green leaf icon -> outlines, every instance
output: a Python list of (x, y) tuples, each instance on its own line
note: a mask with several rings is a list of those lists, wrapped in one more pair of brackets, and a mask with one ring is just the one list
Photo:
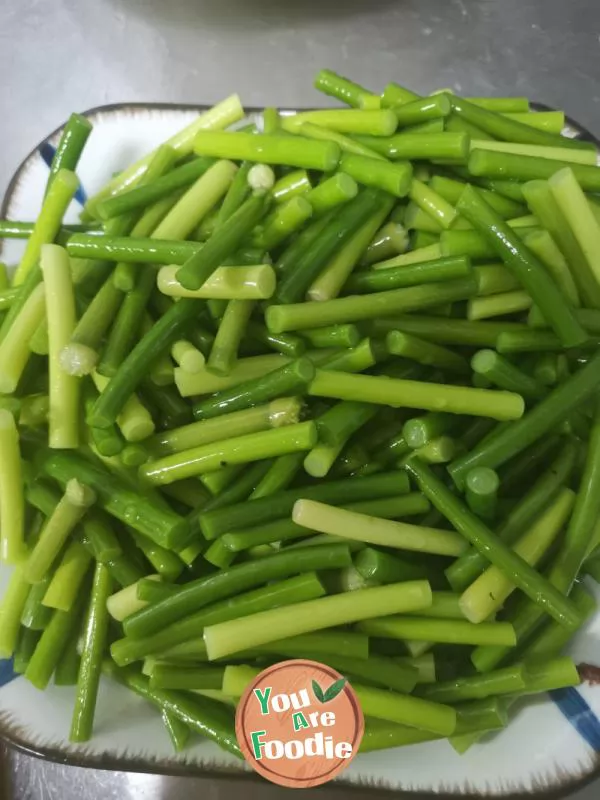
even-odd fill
[(320, 686), (317, 681), (313, 679), (312, 682), (312, 686), (313, 692), (318, 701), (322, 703), (326, 702), (325, 699), (324, 694)]
[(341, 678), (333, 683), (324, 693), (324, 698), (323, 702), (328, 702), (332, 700), (340, 694), (343, 690), (346, 683), (346, 678)]

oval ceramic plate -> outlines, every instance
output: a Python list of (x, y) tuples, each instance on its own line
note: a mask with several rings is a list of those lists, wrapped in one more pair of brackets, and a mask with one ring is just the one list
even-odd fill
[[(562, 797), (600, 775), (600, 687), (584, 685), (540, 698), (520, 710), (507, 729), (459, 757), (446, 741), (430, 743), (357, 756), (336, 786), (349, 795), (359, 787), (417, 795), (432, 793), (447, 797), (483, 794), (498, 797)], [(171, 774), (239, 774), (256, 780), (240, 762), (210, 743), (198, 740), (183, 753), (175, 755), (158, 715), (150, 706), (127, 690), (104, 680), (100, 688), (93, 741), (77, 746), (68, 741), (74, 689), (53, 686), (41, 693), (22, 678), (13, 676), (10, 662), (0, 662), (0, 736), (13, 745), (41, 757), (81, 766)], [(192, 121), (202, 107), (154, 104), (105, 106), (87, 113), (95, 126), (78, 169), (82, 191), (69, 210), (67, 219), (75, 223), (86, 193), (94, 194), (108, 178)], [(11, 182), (2, 206), (2, 219), (34, 220), (40, 207), (54, 146), (61, 130), (53, 132), (21, 165)], [(570, 651), (577, 662), (600, 663), (600, 617), (595, 618), (575, 639)], [(22, 242), (6, 241), (1, 252), (2, 260), (14, 265), (22, 252)], [(0, 566), (0, 596), (5, 587), (10, 570)], [(593, 138), (571, 122), (570, 133)]]

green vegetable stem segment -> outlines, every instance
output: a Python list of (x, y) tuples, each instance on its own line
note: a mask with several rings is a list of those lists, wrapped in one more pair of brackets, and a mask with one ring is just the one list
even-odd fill
[(64, 372), (61, 366), (61, 353), (70, 340), (75, 328), (75, 300), (71, 278), (70, 262), (65, 250), (57, 245), (43, 245), (41, 252), (41, 267), (46, 293), (46, 313), (48, 324), (49, 350), (49, 438), (50, 448), (76, 448), (79, 442), (79, 379)]
[[(118, 218), (120, 214), (126, 214), (139, 209), (148, 208), (153, 204), (176, 191), (184, 188), (192, 184), (205, 173), (212, 164), (212, 160), (198, 158), (187, 164), (177, 167), (166, 174), (144, 182), (100, 202), (97, 207), (98, 215), (104, 219)], [(147, 169), (143, 177), (147, 178), (151, 169)], [(154, 152), (153, 160), (156, 156), (158, 150)]]
[[(514, 552), (523, 558), (528, 564), (535, 565), (547, 551), (565, 524), (573, 507), (575, 494), (569, 489), (562, 489), (543, 515), (531, 526), (527, 532), (514, 546)], [(492, 566), (477, 579), (461, 596), (461, 607), (469, 621), (478, 622), (487, 619), (501, 607), (515, 587), (497, 567)]]
[(278, 429), (226, 440), (220, 443), (213, 443), (165, 457), (155, 462), (149, 462), (141, 467), (141, 474), (152, 484), (166, 484), (205, 473), (215, 471), (226, 466), (245, 463), (295, 452), (309, 450), (316, 444), (317, 438), (316, 426), (312, 421), (283, 427)]
[(275, 288), (275, 275), (273, 269), (269, 264), (246, 267), (233, 267), (223, 266), (218, 268), (202, 287), (196, 290), (190, 290), (183, 287), (177, 279), (178, 266), (166, 266), (160, 269), (157, 276), (157, 284), (160, 291), (167, 296), (176, 298), (183, 297), (202, 299), (227, 300), (239, 300), (268, 299), (273, 295)]
[(107, 600), (110, 595), (112, 582), (107, 566), (97, 563), (95, 570), (90, 602), (84, 629), (84, 643), (77, 681), (76, 695), (69, 740), (76, 742), (87, 741), (91, 736), (96, 705), (98, 688), (102, 665), (103, 652), (106, 645), (109, 617), (107, 606)]
[[(512, 545), (517, 539), (545, 508), (548, 502), (568, 479), (575, 465), (578, 449), (573, 439), (567, 439), (546, 470), (541, 473), (539, 477), (520, 499), (497, 528), (497, 532), (501, 539)], [(466, 554), (447, 568), (446, 575), (451, 586), (457, 590), (463, 590), (479, 576), (488, 565), (487, 561), (476, 549), (471, 548)], [(517, 463), (512, 473), (515, 482), (519, 483), (538, 466), (538, 459), (544, 460), (554, 449), (555, 442), (550, 441), (551, 447), (535, 448), (533, 452), (527, 452), (521, 463)], [(503, 472), (501, 488), (510, 492), (509, 473)]]
[(48, 519), (40, 534), (39, 538), (29, 555), (24, 568), (24, 577), (31, 583), (35, 584), (44, 579), (61, 550), (69, 535), (82, 518), (88, 509), (96, 501), (96, 496), (92, 489), (73, 478), (67, 482), (64, 495)]
[(453, 703), (475, 699), (483, 699), (487, 697), (515, 693), (525, 689), (527, 682), (527, 671), (523, 665), (516, 665), (483, 675), (461, 678), (452, 681), (442, 682), (422, 688), (419, 692), (419, 696), (440, 703)]
[[(268, 401), (278, 396), (301, 392), (314, 375), (314, 366), (308, 358), (302, 358), (276, 369), (266, 370), (266, 375), (238, 383), (233, 388), (215, 392), (213, 396), (200, 401), (193, 408), (194, 416), (198, 419), (207, 419), (215, 417), (227, 412), (232, 412), (245, 409), (257, 403)], [(279, 357), (274, 357), (279, 365), (286, 360)]]
[(415, 581), (361, 590), (350, 593), (322, 598), (293, 606), (287, 609), (268, 611), (237, 621), (224, 622), (205, 628), (204, 637), (208, 653), (211, 660), (273, 641), (284, 636), (296, 635), (369, 618), (377, 614), (379, 608), (385, 615), (424, 608), (431, 604), (431, 591), (426, 581)]
[(379, 108), (381, 104), (380, 99), (377, 95), (373, 94), (359, 85), (342, 76), (328, 69), (322, 69), (318, 74), (315, 80), (315, 88), (327, 95), (340, 100), (348, 105), (353, 107), (366, 109), (373, 108)]
[(391, 164), (375, 159), (352, 153), (345, 153), (340, 160), (340, 169), (356, 181), (361, 184), (378, 188), (396, 197), (403, 198), (408, 194), (410, 188), (412, 176), (412, 168), (408, 162)]
[(466, 496), (467, 502), (471, 510), (483, 519), (489, 520), (493, 520), (496, 511), (497, 499), (497, 494), (500, 482), (497, 474), (495, 471), (485, 467), (481, 467), (472, 469), (466, 476)]
[(394, 548), (454, 556), (461, 554), (465, 548), (465, 542), (461, 537), (453, 532), (432, 529), (410, 524), (380, 519), (330, 506), (311, 500), (298, 500), (294, 507), (292, 517), (294, 522), (306, 528), (324, 533), (333, 534), (341, 537)]
[(496, 644), (511, 648), (516, 645), (516, 637), (512, 625), (505, 622), (494, 622), (475, 624), (464, 620), (440, 619), (404, 615), (400, 616), (388, 616), (378, 619), (372, 618), (358, 624), (358, 628), (371, 636), (403, 640), (409, 640), (466, 645), (482, 644), (487, 645)]
[(587, 338), (587, 334), (576, 320), (572, 307), (567, 302), (546, 269), (528, 249), (522, 244), (511, 230), (477, 192), (474, 188), (467, 186), (461, 196), (457, 208), (486, 238), (511, 272), (518, 278), (565, 346), (575, 346), (584, 342)]
[(452, 524), (469, 541), (495, 566), (514, 582), (535, 603), (545, 610), (568, 629), (575, 629), (579, 621), (579, 614), (570, 601), (547, 580), (534, 569), (520, 556), (511, 550), (482, 522), (439, 480), (428, 466), (420, 462), (418, 458), (412, 457), (407, 462), (406, 468), (417, 483), (420, 489), (432, 503)]
[(137, 638), (156, 632), (170, 622), (174, 622), (213, 602), (230, 597), (244, 590), (259, 586), (270, 580), (288, 577), (316, 569), (338, 568), (350, 565), (351, 561), (348, 549), (342, 545), (297, 550), (292, 553), (283, 552), (255, 561), (250, 561), (230, 568), (207, 578), (200, 578), (185, 585), (170, 597), (136, 613), (126, 620), (124, 626), (126, 635)]
[[(291, 236), (311, 217), (319, 204), (319, 196), (315, 197), (312, 192), (317, 190), (313, 190), (305, 196), (296, 196), (277, 206), (270, 216), (266, 219), (262, 229), (257, 233), (254, 242), (268, 250), (274, 249)], [(321, 201), (321, 208), (326, 211), (330, 204), (334, 206), (345, 201), (356, 194), (357, 190), (331, 196), (327, 194)]]
[(81, 616), (81, 610), (79, 606), (67, 612), (58, 610), (53, 612), (52, 617), (42, 633), (31, 656), (24, 675), (35, 687), (42, 690), (46, 688), (53, 674), (59, 667), (67, 643), (77, 629)]
[[(256, 546), (276, 542), (280, 542), (303, 537), (310, 536), (315, 532), (287, 519), (281, 519), (257, 527), (228, 532), (219, 539), (228, 549), (234, 552), (251, 549)], [(348, 504), (344, 509), (363, 515), (369, 514), (376, 515), (381, 520), (401, 518), (405, 516), (415, 516), (429, 510), (429, 504), (418, 492), (394, 498), (382, 499)], [(326, 535), (326, 540), (332, 543), (336, 541), (335, 534)], [(356, 539), (344, 536), (343, 538), (360, 543), (361, 539)], [(311, 539), (306, 543), (311, 545), (315, 541)]]
[(7, 564), (15, 564), (20, 561), (24, 553), (25, 541), (25, 506), (22, 482), (22, 472), (18, 430), (12, 414), (7, 409), (0, 409), (0, 561)]
[[(177, 656), (176, 648), (191, 644), (196, 647), (202, 646), (204, 657), (206, 653), (203, 642), (198, 642), (198, 631), (207, 625), (232, 619), (236, 619), (265, 610), (284, 606), (324, 596), (325, 590), (314, 572), (306, 572), (284, 580), (278, 580), (261, 587), (215, 603), (168, 626), (163, 630), (146, 637), (134, 638), (128, 637), (115, 641), (111, 646), (111, 654), (116, 663), (121, 666), (131, 663), (153, 653)], [(354, 648), (346, 647), (341, 649), (339, 640), (335, 642), (339, 653), (366, 658), (368, 650), (368, 643), (362, 634), (351, 634), (352, 640), (358, 638), (360, 647)]]
[[(575, 238), (584, 256), (588, 269), (596, 284), (600, 285), (600, 259), (598, 255), (598, 248), (600, 244), (600, 226), (596, 217), (586, 199), (585, 195), (576, 178), (571, 168), (567, 167), (556, 173), (549, 181), (550, 190), (560, 210), (572, 231)], [(597, 163), (595, 153), (592, 152), (593, 164)]]
[(377, 136), (389, 136), (394, 132), (397, 126), (397, 120), (393, 112), (385, 109), (365, 109), (361, 110), (343, 109), (328, 109), (322, 110), (303, 112), (296, 114), (287, 121), (292, 129), (297, 129), (307, 122), (342, 133), (353, 134), (361, 134)]
[(295, 166), (299, 168), (332, 171), (338, 164), (340, 153), (339, 147), (333, 143), (315, 141), (298, 137), (281, 137), (277, 135), (202, 131), (197, 134), (194, 141), (195, 152), (200, 155), (258, 162), (277, 165)]
[(149, 442), (151, 450), (161, 455), (183, 451), (222, 440), (282, 427), (299, 422), (302, 405), (300, 399), (283, 397), (265, 404), (200, 421), (158, 433)]
[(255, 500), (250, 504), (244, 503), (200, 514), (200, 523), (203, 534), (209, 540), (217, 538), (222, 534), (245, 527), (250, 527), (286, 517), (290, 515), (296, 501), (302, 499), (310, 499), (337, 505), (364, 500), (370, 500), (408, 493), (409, 483), (405, 473), (398, 470), (364, 477), (338, 480), (303, 488), (294, 488)]
[(447, 736), (455, 731), (457, 718), (455, 709), (449, 706), (407, 695), (402, 695), (372, 687), (354, 684), (354, 688), (357, 694), (363, 710), (367, 716), (413, 727), (433, 733)]
[(46, 607), (69, 611), (76, 602), (92, 560), (92, 556), (84, 546), (78, 540), (73, 540), (67, 547), (48, 586), (43, 598), (43, 603)]
[(453, 372), (464, 373), (468, 371), (468, 363), (463, 357), (446, 348), (399, 331), (390, 331), (386, 338), (386, 345), (389, 352), (393, 355), (403, 356), (426, 366), (437, 367)]
[[(175, 150), (178, 158), (183, 159), (192, 152), (194, 136), (198, 131), (203, 129), (216, 130), (223, 129), (244, 117), (244, 111), (238, 96), (233, 94), (200, 115), (187, 126), (168, 139), (165, 144)], [(146, 171), (155, 151), (153, 151), (121, 172), (108, 182), (102, 190), (93, 197), (88, 200), (85, 210), (94, 217), (98, 204), (104, 199), (122, 193), (140, 175)]]
[(246, 200), (229, 218), (224, 221), (201, 249), (189, 257), (177, 273), (177, 279), (187, 290), (198, 290), (210, 278), (223, 261), (236, 251), (246, 237), (263, 216), (266, 207), (268, 195), (257, 193)]
[(323, 301), (333, 299), (338, 296), (349, 276), (357, 266), (365, 249), (379, 227), (388, 214), (394, 202), (392, 197), (382, 197), (379, 206), (373, 213), (370, 218), (365, 221), (329, 261), (321, 273), (312, 284), (307, 293), (307, 297), (312, 300)]
[[(23, 302), (6, 334), (0, 341), (0, 392), (5, 395), (14, 393), (31, 356), (29, 344), (39, 325), (43, 321), (45, 310), (45, 287), (41, 284), (37, 284)], [(17, 307), (16, 303), (10, 310), (9, 314)], [(5, 324), (9, 319), (8, 314), (4, 319)]]
[(600, 378), (599, 370), (600, 356), (594, 355), (586, 365), (575, 372), (529, 411), (519, 420), (506, 427), (496, 436), (481, 442), (471, 451), (455, 460), (449, 467), (449, 471), (456, 484), (462, 486), (467, 472), (475, 466), (499, 467), (550, 431), (596, 391)]
[(520, 369), (496, 351), (486, 349), (476, 352), (471, 361), (471, 366), (475, 373), (486, 378), (501, 389), (520, 393), (526, 400), (533, 401), (541, 399), (546, 393), (545, 388), (530, 375)]
[(173, 549), (187, 541), (189, 534), (189, 527), (187, 521), (157, 498), (149, 493), (141, 494), (130, 484), (110, 472), (97, 462), (89, 461), (80, 455), (56, 451), (48, 451), (39, 454), (39, 465), (42, 472), (65, 487), (71, 479), (71, 475), (76, 474), (91, 489), (97, 494), (100, 506), (111, 515), (168, 549)]
[(342, 400), (349, 400), (459, 414), (468, 414), (478, 416), (487, 416), (500, 420), (518, 419), (523, 415), (524, 403), (520, 396), (512, 393), (470, 388), (372, 376), (341, 374), (335, 374), (319, 369), (309, 387), (310, 394), (314, 396), (336, 398)]
[(60, 170), (64, 169), (72, 171), (76, 169), (79, 159), (92, 129), (92, 124), (86, 117), (80, 114), (72, 113), (62, 132), (60, 139), (50, 166), (50, 173), (46, 189), (47, 193)]
[(272, 194), (276, 203), (280, 203), (288, 200), (295, 196), (301, 195), (309, 191), (312, 187), (308, 174), (305, 170), (294, 170), (283, 176), (276, 182), (272, 189)]
[(61, 168), (50, 177), (47, 192), (39, 215), (31, 235), (28, 240), (25, 252), (13, 276), (13, 285), (22, 285), (30, 273), (36, 274), (42, 246), (53, 242), (59, 232), (63, 217), (79, 185), (79, 181), (74, 173), (68, 169)]
[[(470, 258), (458, 256), (409, 265), (394, 267), (368, 272), (358, 272), (349, 279), (345, 287), (349, 293), (355, 293), (362, 294), (443, 281), (467, 277), (471, 272)], [(479, 292), (481, 292), (482, 280), (477, 272), (479, 279)]]
[[(321, 229), (318, 221), (316, 230), (312, 229), (314, 234), (303, 252), (299, 252), (297, 257), (290, 258), (290, 264), (282, 271), (280, 263), (281, 278), (275, 295), (278, 302), (287, 304), (300, 301), (340, 246), (344, 245), (353, 235), (360, 224), (380, 207), (382, 200), (381, 193), (375, 189), (367, 189), (359, 194), (339, 209), (331, 212), (332, 216), (325, 217), (326, 225)], [(299, 237), (292, 245), (290, 251), (301, 241)], [(310, 327), (320, 327), (318, 323)]]
[(265, 320), (270, 332), (278, 333), (335, 324), (369, 320), (428, 308), (448, 302), (467, 299), (476, 293), (476, 284), (472, 277), (467, 278), (378, 292), (366, 296), (353, 296), (338, 298), (317, 303), (294, 303), (282, 305), (273, 305), (266, 309)]

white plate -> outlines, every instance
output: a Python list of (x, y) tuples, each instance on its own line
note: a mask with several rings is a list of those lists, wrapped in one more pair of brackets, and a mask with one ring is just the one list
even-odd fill
[[(444, 741), (357, 756), (340, 781), (351, 796), (350, 786), (369, 786), (415, 794), (432, 793), (448, 797), (471, 794), (507, 797), (539, 795), (561, 797), (600, 775), (600, 687), (582, 686), (553, 694), (523, 708), (507, 729), (461, 757)], [(245, 766), (209, 742), (198, 741), (182, 754), (175, 755), (157, 713), (129, 691), (104, 680), (101, 686), (92, 742), (74, 746), (68, 740), (74, 690), (51, 686), (46, 692), (39, 692), (21, 677), (13, 678), (9, 662), (0, 662), (0, 736), (16, 746), (45, 758), (78, 765), (147, 772), (197, 774), (220, 772), (241, 773)], [(82, 187), (90, 194), (95, 193), (115, 171), (122, 169), (194, 119), (201, 107), (166, 105), (109, 105), (87, 113), (95, 125), (78, 169)], [(17, 220), (34, 220), (39, 210), (48, 171), (47, 160), (61, 131), (54, 131), (21, 165), (11, 182), (2, 207), (2, 218)], [(578, 662), (600, 663), (600, 618), (595, 619), (576, 636), (570, 652)], [(14, 264), (22, 252), (23, 242), (6, 240), (0, 253), (3, 261)], [(67, 216), (68, 221), (76, 222), (81, 205), (74, 201)], [(4, 590), (9, 573), (8, 567), (0, 567), (0, 595)], [(572, 122), (571, 132), (578, 130)]]

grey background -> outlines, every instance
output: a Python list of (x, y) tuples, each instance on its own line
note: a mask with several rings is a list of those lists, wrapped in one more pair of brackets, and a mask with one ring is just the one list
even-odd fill
[(392, 79), (424, 92), (447, 87), (474, 95), (521, 93), (565, 109), (582, 123), (600, 131), (600, 8), (598, 0), (0, 0), (0, 107), (2, 111), (0, 162), (0, 190), (25, 154), (73, 111), (118, 101), (161, 101), (211, 103), (236, 90), (247, 105), (305, 105), (328, 102), (311, 89), (313, 76), (320, 67), (328, 66), (355, 77), (378, 92)]
[[(591, 130), (600, 134), (600, 0), (289, 0), (0, 0), (0, 193), (24, 156), (72, 111), (120, 101), (159, 101), (211, 103), (236, 90), (247, 105), (301, 106), (327, 103), (312, 90), (312, 77), (321, 66), (331, 67), (378, 91), (391, 79), (423, 92), (448, 87), (469, 95), (521, 94), (563, 109)], [(13, 798), (154, 800), (195, 795), (218, 800), (241, 792), (209, 782), (102, 773), (39, 763), (21, 755), (0, 762), (0, 769), (14, 778)], [(283, 796), (283, 792), (268, 787), (243, 792), (247, 800)], [(589, 788), (579, 799), (597, 797), (599, 787)]]

